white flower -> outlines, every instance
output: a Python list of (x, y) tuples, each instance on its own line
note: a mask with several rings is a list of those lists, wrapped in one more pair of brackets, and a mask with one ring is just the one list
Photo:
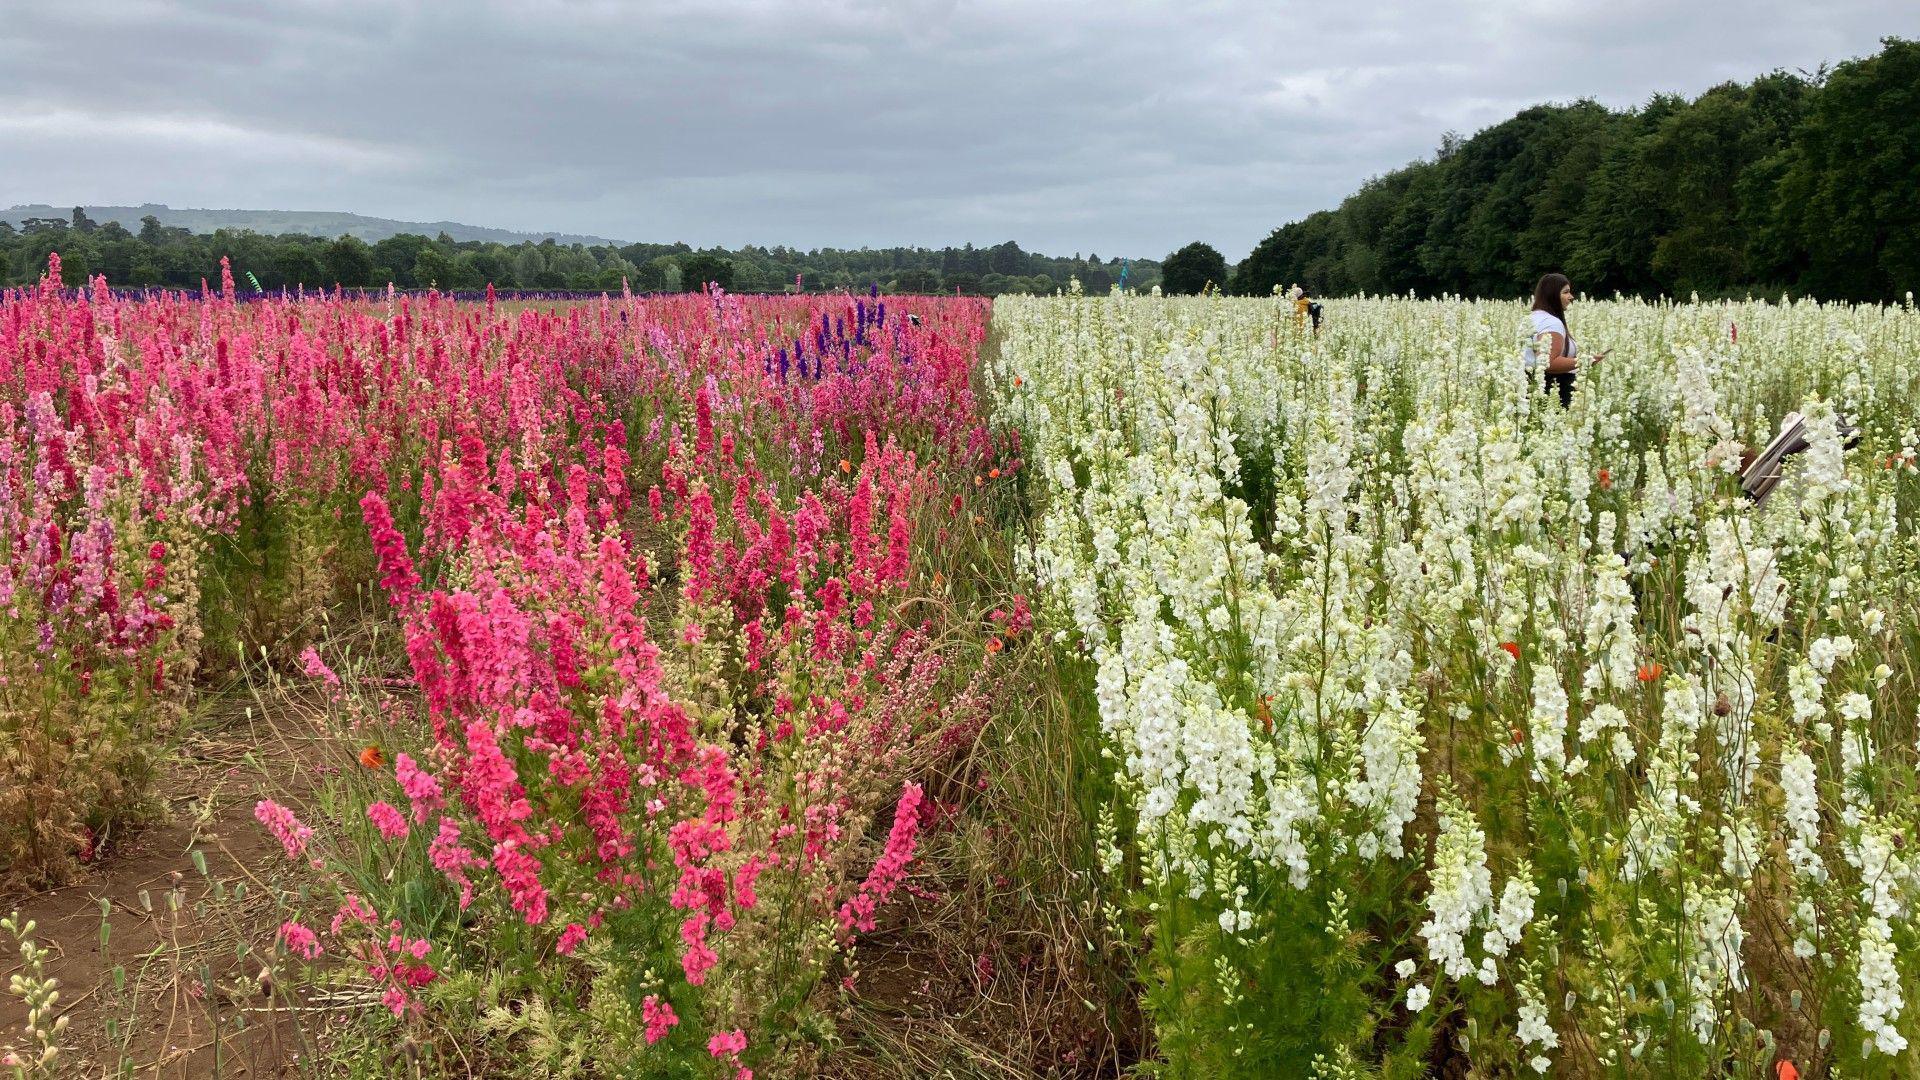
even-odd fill
[(1412, 985), (1407, 992), (1407, 1008), (1413, 1012), (1419, 1012), (1424, 1010), (1430, 1000), (1431, 994), (1430, 988), (1424, 983)]
[(1530, 715), (1530, 733), (1534, 760), (1533, 775), (1536, 780), (1543, 780), (1548, 775), (1565, 772), (1567, 765), (1565, 742), (1569, 701), (1558, 675), (1550, 665), (1542, 664), (1534, 668), (1533, 705)]
[(1859, 952), (1858, 981), (1860, 990), (1859, 1020), (1870, 1041), (1870, 1047), (1886, 1054), (1897, 1054), (1907, 1048), (1908, 1041), (1897, 1029), (1896, 1024), (1904, 1008), (1900, 976), (1895, 962), (1896, 953), (1891, 941), (1891, 930), (1886, 920), (1876, 915), (1866, 919), (1861, 929)]
[(1464, 937), (1482, 911), (1492, 903), (1491, 876), (1486, 865), (1485, 837), (1469, 810), (1456, 800), (1447, 798), (1442, 804), (1439, 834), (1436, 839), (1427, 905), (1431, 916), (1418, 932), (1428, 941), (1428, 955), (1449, 978), (1458, 980), (1474, 975), (1474, 965), (1467, 957)]
[(1824, 675), (1831, 673), (1836, 663), (1853, 655), (1856, 645), (1849, 636), (1840, 636), (1823, 636), (1812, 642), (1808, 649), (1808, 658), (1814, 669)]
[(1863, 723), (1872, 717), (1872, 700), (1865, 694), (1854, 692), (1846, 695), (1840, 700), (1839, 711), (1842, 717), (1850, 722)]
[(1826, 881), (1827, 870), (1818, 852), (1821, 841), (1817, 781), (1814, 763), (1808, 755), (1796, 749), (1789, 749), (1782, 752), (1780, 783), (1784, 800), (1784, 813), (1790, 832), (1787, 842), (1787, 856), (1796, 871), (1814, 882)]

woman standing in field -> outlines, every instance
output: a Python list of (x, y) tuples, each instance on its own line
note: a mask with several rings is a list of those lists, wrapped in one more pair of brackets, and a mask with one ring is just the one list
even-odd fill
[[(1542, 276), (1536, 285), (1530, 314), (1531, 332), (1523, 349), (1522, 362), (1528, 373), (1544, 365), (1546, 382), (1549, 389), (1557, 391), (1562, 408), (1569, 407), (1580, 362), (1576, 345), (1571, 336), (1566, 322), (1565, 307), (1575, 298), (1569, 279), (1560, 273), (1549, 273)], [(1588, 363), (1597, 363), (1607, 355), (1603, 352), (1593, 356)]]

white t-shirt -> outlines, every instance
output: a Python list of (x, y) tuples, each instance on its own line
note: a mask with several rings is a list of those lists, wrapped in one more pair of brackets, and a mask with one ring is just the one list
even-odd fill
[(1530, 312), (1530, 332), (1526, 332), (1521, 355), (1521, 360), (1524, 370), (1531, 371), (1543, 366), (1534, 348), (1534, 343), (1547, 333), (1558, 333), (1565, 342), (1565, 353), (1570, 356), (1577, 356), (1577, 349), (1563, 321), (1546, 311), (1536, 310)]

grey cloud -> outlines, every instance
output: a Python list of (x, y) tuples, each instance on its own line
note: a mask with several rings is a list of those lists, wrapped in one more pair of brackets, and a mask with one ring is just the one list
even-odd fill
[(58, 4), (0, 0), (0, 204), (36, 201), (339, 209), (379, 215), (709, 244), (867, 245), (1020, 242), (1033, 250), (1155, 256), (1200, 237), (1236, 258), (1275, 225), (1335, 203), (1367, 177), (1429, 153), (1444, 130), (1474, 131), (1532, 102), (1592, 96), (1612, 106), (1871, 52), (1884, 34), (1920, 35), (1920, 9), (1856, 2), (1542, 4), (1538, 2), (1208, 3), (735, 0), (731, 2), (197, 3), (174, 0)]

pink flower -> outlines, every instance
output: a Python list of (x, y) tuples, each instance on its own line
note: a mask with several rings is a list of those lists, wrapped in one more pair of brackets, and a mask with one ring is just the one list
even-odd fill
[(657, 995), (648, 995), (643, 1001), (643, 1018), (645, 1025), (645, 1041), (650, 1045), (656, 1043), (667, 1035), (670, 1029), (680, 1022), (670, 1004), (660, 1000)]
[(561, 955), (571, 955), (588, 934), (586, 928), (577, 923), (569, 923), (560, 936), (556, 945), (556, 951)]
[(376, 493), (370, 491), (361, 501), (362, 512), (380, 567), (384, 573), (381, 584), (388, 592), (391, 601), (396, 608), (404, 609), (410, 605), (414, 590), (421, 582), (415, 570), (403, 536), (395, 526), (386, 502)]
[(431, 812), (440, 808), (443, 802), (443, 790), (439, 782), (430, 774), (420, 769), (414, 760), (407, 753), (396, 753), (394, 765), (396, 778), (412, 805), (414, 822), (424, 823)]
[(390, 988), (382, 995), (382, 1002), (392, 1013), (396, 1017), (403, 1016), (410, 1003), (408, 996), (398, 988)]
[(731, 1032), (722, 1032), (714, 1034), (709, 1040), (708, 1049), (712, 1057), (736, 1057), (747, 1048), (748, 1040), (743, 1030), (737, 1029)]
[(906, 868), (913, 856), (917, 839), (919, 807), (922, 799), (922, 790), (919, 784), (908, 784), (903, 790), (886, 846), (882, 855), (856, 893), (840, 908), (839, 919), (843, 931), (873, 931), (875, 912), (904, 878)]
[(256, 802), (255, 816), (282, 844), (289, 859), (300, 859), (303, 855), (314, 831), (300, 822), (292, 811), (270, 799)]
[(409, 829), (406, 819), (396, 808), (384, 801), (377, 801), (369, 806), (366, 812), (368, 817), (376, 826), (387, 841), (394, 841), (403, 839), (408, 835)]
[(441, 816), (437, 833), (429, 846), (430, 862), (452, 882), (461, 888), (460, 907), (463, 911), (470, 906), (473, 898), (474, 886), (467, 874), (468, 870), (486, 868), (487, 862), (465, 849), (458, 824), (449, 817)]
[(330, 686), (339, 686), (342, 680), (322, 660), (317, 652), (312, 646), (308, 646), (300, 655), (304, 674), (310, 678), (317, 679)]
[(291, 953), (310, 961), (318, 959), (323, 950), (314, 931), (294, 921), (283, 922), (277, 935)]
[(350, 924), (372, 926), (377, 923), (377, 913), (360, 899), (357, 894), (349, 893), (336, 913), (329, 928), (332, 935), (339, 936), (344, 928)]

